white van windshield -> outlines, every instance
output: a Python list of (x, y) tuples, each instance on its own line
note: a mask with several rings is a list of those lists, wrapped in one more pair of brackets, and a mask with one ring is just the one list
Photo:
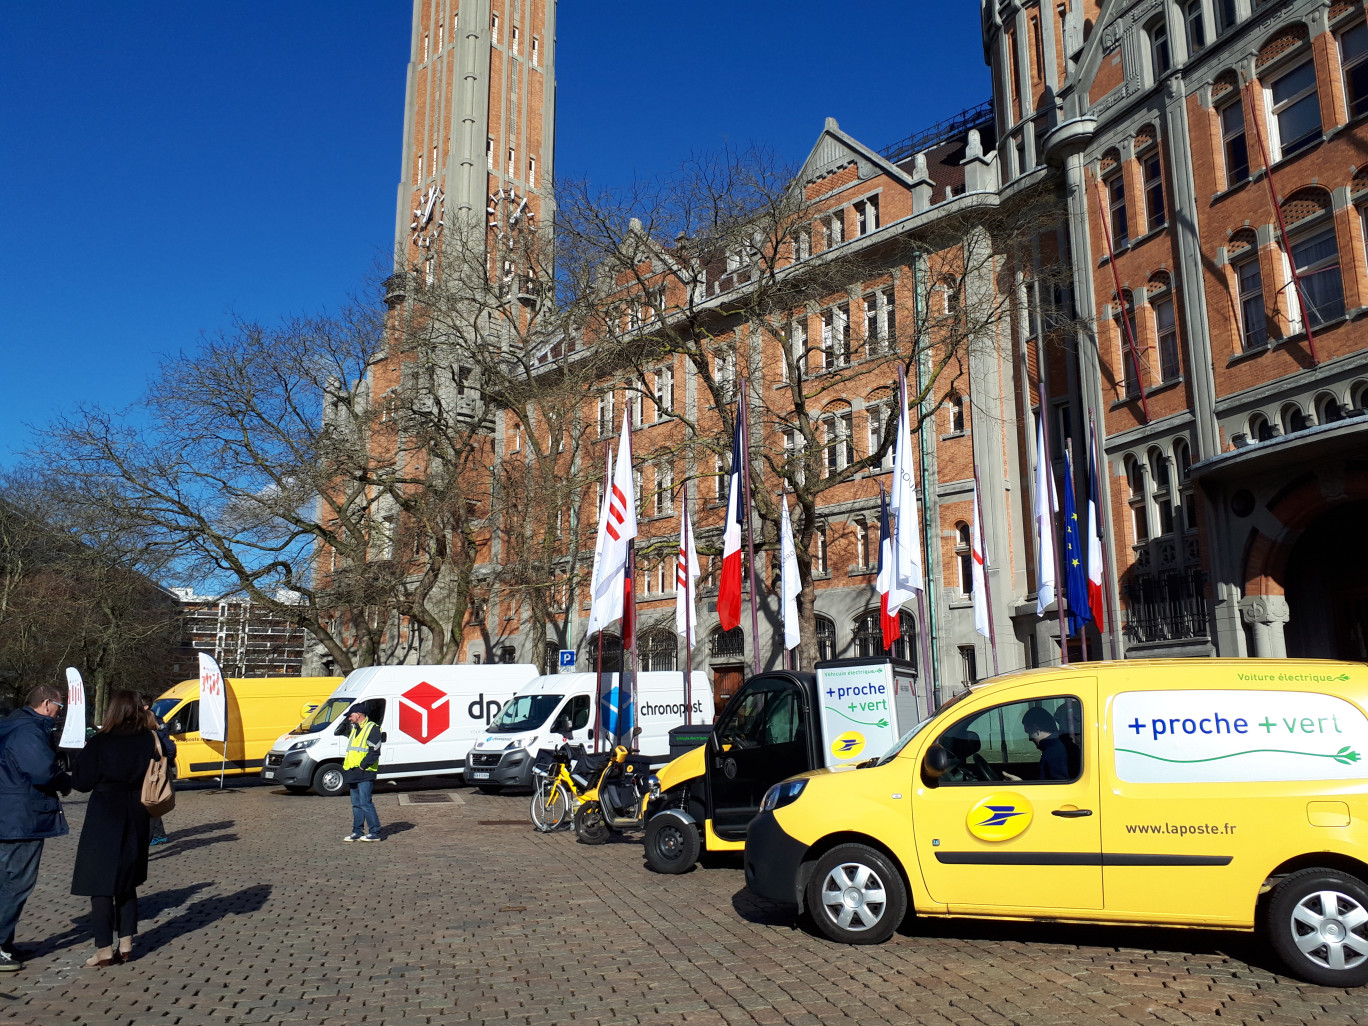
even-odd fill
[(518, 733), (535, 729), (543, 725), (562, 701), (563, 695), (523, 695), (514, 698), (504, 706), (498, 716), (489, 727), (489, 732), (493, 734), (505, 734)]
[(290, 733), (294, 735), (306, 734), (318, 732), (324, 729), (330, 724), (352, 704), (353, 700), (349, 698), (331, 698), (316, 710)]

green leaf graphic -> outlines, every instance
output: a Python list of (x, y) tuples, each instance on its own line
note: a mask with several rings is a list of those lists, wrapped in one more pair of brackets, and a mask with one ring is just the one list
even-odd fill
[(853, 723), (884, 728), (889, 725), (889, 721), (885, 718), (881, 718), (877, 721), (869, 721), (859, 720), (851, 717), (837, 708), (828, 706), (827, 710)]
[(1346, 746), (1335, 753), (1328, 753), (1273, 749), (1259, 749), (1240, 751), (1217, 756), (1195, 759), (1179, 759), (1169, 758), (1142, 751), (1117, 748), (1116, 752), (1123, 752), (1170, 763), (1191, 764), (1218, 761), (1244, 755), (1265, 753), (1298, 755), (1310, 757), (1327, 758), (1346, 765), (1356, 763), (1362, 758), (1360, 754)]

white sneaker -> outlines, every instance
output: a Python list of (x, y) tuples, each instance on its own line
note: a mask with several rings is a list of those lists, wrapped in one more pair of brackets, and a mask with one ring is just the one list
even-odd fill
[(351, 834), (346, 836), (342, 839), (345, 842), (354, 842), (363, 839), (360, 835)]
[(360, 841), (365, 842), (379, 842), (383, 839), (377, 835), (371, 835), (367, 834), (359, 838)]
[(0, 972), (11, 972), (18, 971), (21, 967), (21, 962), (12, 956), (7, 952), (0, 950)]

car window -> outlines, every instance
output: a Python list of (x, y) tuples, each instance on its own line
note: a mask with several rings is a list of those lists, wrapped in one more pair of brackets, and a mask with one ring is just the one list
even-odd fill
[(586, 695), (579, 695), (572, 698), (569, 708), (572, 729), (577, 730), (584, 728), (588, 724), (591, 707), (590, 697)]
[(737, 745), (741, 747), (758, 747), (790, 743), (801, 738), (801, 711), (796, 690), (791, 687), (768, 690), (757, 689), (743, 694), (716, 729), (716, 735), (721, 743)]
[(1001, 704), (960, 719), (939, 736), (936, 742), (951, 755), (950, 767), (938, 780), (943, 785), (992, 783), (1003, 781), (1013, 783), (1059, 783), (1077, 780), (1082, 772), (1083, 743), (1082, 728), (1082, 704), (1076, 696), (1060, 696)]
[(166, 726), (169, 733), (175, 735), (193, 733), (199, 731), (199, 699), (185, 703), (175, 714)]

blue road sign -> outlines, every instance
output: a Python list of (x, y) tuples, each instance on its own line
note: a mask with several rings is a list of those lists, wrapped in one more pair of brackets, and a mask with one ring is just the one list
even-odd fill
[(575, 650), (563, 649), (559, 651), (559, 668), (573, 668), (575, 664)]

